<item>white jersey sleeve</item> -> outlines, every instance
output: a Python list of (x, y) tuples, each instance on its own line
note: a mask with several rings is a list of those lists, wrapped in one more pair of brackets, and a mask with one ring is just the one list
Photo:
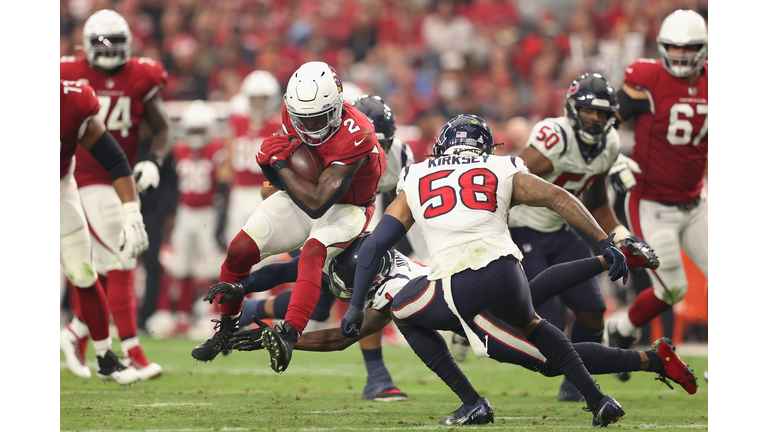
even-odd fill
[(417, 277), (427, 275), (429, 271), (429, 268), (410, 259), (398, 251), (395, 251), (394, 264), (387, 275), (380, 281), (378, 287), (370, 293), (366, 307), (370, 307), (376, 310), (381, 310), (390, 304), (397, 293), (409, 282)]
[[(539, 176), (544, 180), (561, 187), (578, 197), (602, 175), (608, 172), (620, 152), (620, 142), (618, 132), (612, 127), (606, 137), (605, 143), (595, 145), (604, 148), (598, 153), (590, 157), (582, 153), (573, 128), (566, 117), (545, 119), (534, 126), (526, 146), (532, 146), (553, 163), (553, 171)], [(565, 222), (556, 212), (544, 207), (532, 207), (521, 205), (510, 210), (508, 223), (510, 227), (527, 227), (542, 232), (553, 232), (559, 230)]]
[(377, 189), (377, 193), (381, 193), (388, 192), (394, 189), (397, 185), (400, 172), (405, 166), (411, 165), (414, 161), (413, 153), (409, 145), (399, 139), (394, 139), (392, 145), (386, 155), (387, 161), (386, 169), (381, 178)]
[(522, 255), (510, 237), (507, 225), (507, 217), (511, 204), (514, 175), (519, 172), (529, 172), (522, 159), (517, 157), (501, 156), (454, 155), (438, 157), (402, 169), (397, 189), (398, 193), (405, 192), (409, 208), (425, 239), (432, 267), (429, 276), (430, 280), (440, 279), (468, 268), (479, 269), (496, 259), (510, 254), (522, 260)]

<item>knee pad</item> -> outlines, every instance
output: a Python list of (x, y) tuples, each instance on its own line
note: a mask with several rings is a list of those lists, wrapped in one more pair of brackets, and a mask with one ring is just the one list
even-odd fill
[(88, 263), (84, 263), (78, 268), (72, 269), (68, 269), (67, 275), (71, 283), (78, 288), (90, 288), (97, 282), (97, 275), (93, 267)]

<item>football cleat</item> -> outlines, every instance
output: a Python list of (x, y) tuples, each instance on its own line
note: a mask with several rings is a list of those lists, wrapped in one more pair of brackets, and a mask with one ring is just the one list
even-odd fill
[(481, 424), (494, 423), (494, 417), (493, 410), (488, 401), (485, 397), (479, 399), (474, 405), (463, 404), (458, 410), (454, 411), (452, 416), (446, 417), (440, 420), (439, 424), (450, 425)]
[(648, 244), (630, 236), (620, 240), (616, 245), (622, 252), (626, 258), (628, 268), (641, 268), (657, 269), (660, 264), (654, 249)]
[(581, 408), (585, 411), (593, 413), (593, 421), (592, 423), (593, 427), (604, 427), (619, 420), (625, 413), (622, 407), (615, 399), (608, 395), (605, 395), (600, 401), (595, 409), (591, 409), (588, 407)]
[(211, 338), (198, 345), (193, 349), (191, 354), (194, 359), (203, 362), (208, 362), (213, 360), (219, 353), (224, 352), (227, 354), (231, 351), (231, 339), (234, 333), (239, 331), (239, 313), (235, 318), (225, 314), (221, 314), (221, 320), (214, 319), (210, 320), (215, 323), (214, 329), (216, 332)]
[(142, 380), (138, 371), (132, 367), (127, 367), (122, 364), (112, 350), (108, 350), (104, 356), (97, 356), (97, 360), (99, 368), (96, 375), (104, 381), (114, 381), (124, 386), (134, 384)]
[(561, 384), (558, 394), (558, 400), (562, 402), (581, 402), (585, 401), (585, 399), (576, 386), (566, 379), (564, 379)]
[(365, 392), (362, 399), (376, 401), (380, 402), (384, 402), (407, 401), (407, 394), (401, 391), (395, 387), (381, 392), (372, 397), (366, 397)]
[(88, 337), (78, 338), (72, 331), (69, 324), (60, 331), (60, 347), (66, 361), (67, 367), (73, 375), (83, 378), (91, 378), (91, 372), (85, 361), (85, 352), (87, 348)]
[(454, 333), (451, 340), (452, 346), (452, 354), (456, 362), (465, 362), (470, 346), (468, 339), (464, 337)]
[(291, 361), (293, 348), (299, 337), (298, 331), (291, 325), (287, 323), (283, 323), (275, 326), (274, 328), (270, 327), (265, 327), (262, 334), (262, 344), (270, 352), (270, 366), (273, 371), (279, 374), (283, 373), (286, 369)]
[(128, 350), (128, 355), (123, 357), (123, 364), (126, 366), (132, 367), (138, 371), (142, 381), (150, 380), (158, 377), (162, 375), (163, 371), (162, 367), (158, 364), (148, 362), (141, 346), (136, 346)]
[(657, 353), (663, 362), (665, 372), (655, 379), (664, 383), (671, 389), (673, 388), (666, 378), (668, 378), (680, 385), (691, 395), (695, 394), (697, 390), (697, 378), (693, 375), (693, 371), (676, 355), (675, 348), (672, 344), (671, 339), (663, 337), (655, 341), (651, 346), (651, 350)]
[[(618, 331), (616, 321), (606, 322), (606, 327), (603, 336), (602, 344), (609, 347), (616, 347), (624, 349), (630, 349), (633, 345), (635, 341), (635, 337), (628, 337), (622, 336)], [(612, 374), (617, 380), (624, 382), (628, 381), (631, 377), (631, 372), (621, 372)]]

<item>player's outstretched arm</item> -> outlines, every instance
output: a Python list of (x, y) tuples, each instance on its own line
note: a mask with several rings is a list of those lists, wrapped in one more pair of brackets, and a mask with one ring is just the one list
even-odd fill
[(338, 351), (343, 350), (363, 338), (381, 331), (391, 320), (389, 313), (389, 308), (383, 311), (368, 308), (360, 330), (358, 336), (352, 338), (348, 338), (343, 335), (340, 328), (331, 328), (322, 330), (303, 333), (294, 348), (299, 350), (312, 351)]

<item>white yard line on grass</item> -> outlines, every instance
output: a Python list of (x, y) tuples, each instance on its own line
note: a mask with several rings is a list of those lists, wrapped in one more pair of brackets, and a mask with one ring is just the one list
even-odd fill
[(206, 405), (211, 406), (214, 404), (210, 403), (155, 403), (151, 404), (145, 404), (133, 405), (131, 406), (138, 407), (156, 407), (177, 406), (197, 406)]
[(380, 411), (376, 409), (362, 410), (350, 409), (347, 409), (343, 410), (338, 410), (316, 411), (309, 411), (305, 413), (320, 414), (326, 414), (347, 413), (363, 413), (374, 412), (378, 412)]

